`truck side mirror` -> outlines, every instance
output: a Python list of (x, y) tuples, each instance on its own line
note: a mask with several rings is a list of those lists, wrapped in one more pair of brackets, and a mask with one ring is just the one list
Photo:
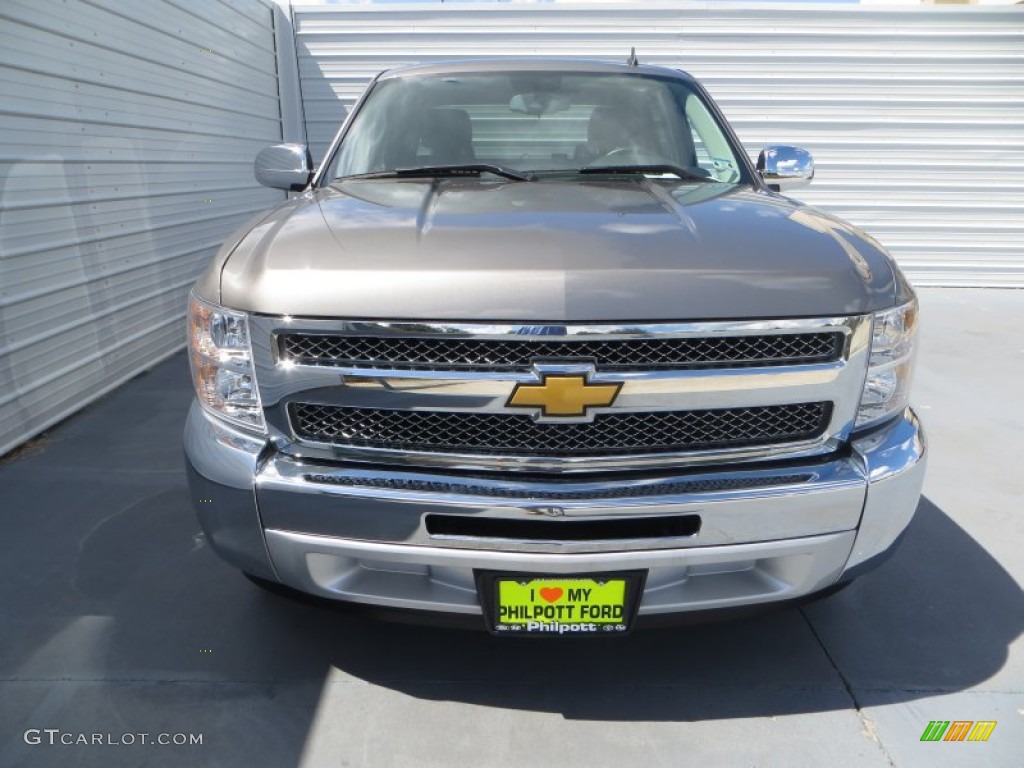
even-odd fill
[(756, 167), (760, 175), (770, 188), (776, 191), (804, 186), (810, 183), (814, 176), (814, 162), (810, 152), (802, 148), (785, 145), (773, 145), (763, 148), (758, 157)]
[(312, 160), (307, 146), (299, 144), (278, 144), (266, 147), (258, 153), (254, 162), (254, 176), (259, 183), (269, 187), (291, 191), (301, 191), (308, 187), (313, 174)]

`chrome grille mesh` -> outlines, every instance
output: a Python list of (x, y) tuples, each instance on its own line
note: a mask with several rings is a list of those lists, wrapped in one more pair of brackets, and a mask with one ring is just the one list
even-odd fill
[(292, 428), (299, 439), (347, 446), (448, 453), (498, 453), (508, 456), (582, 456), (651, 454), (773, 444), (814, 439), (825, 431), (831, 412), (831, 403), (819, 402), (707, 410), (610, 413), (598, 414), (592, 423), (534, 422), (529, 416), (472, 412), (408, 411), (294, 403), (288, 407)]
[(514, 339), (483, 339), (432, 337), (333, 335), (302, 333), (282, 334), (279, 339), (281, 358), (298, 364), (364, 368), (501, 371), (526, 370), (536, 358), (569, 359), (594, 362), (597, 370), (642, 370), (696, 367), (737, 367), (787, 365), (835, 361), (842, 355), (843, 333), (830, 332), (692, 337), (643, 338), (608, 340), (555, 340), (526, 336)]

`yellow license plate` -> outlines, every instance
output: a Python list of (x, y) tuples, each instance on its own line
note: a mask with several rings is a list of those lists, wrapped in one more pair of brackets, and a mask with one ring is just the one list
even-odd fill
[(632, 617), (632, 605), (636, 591), (636, 577), (630, 576), (602, 578), (576, 577), (510, 577), (499, 576), (495, 578), (494, 630), (503, 633), (555, 633), (560, 634), (621, 633), (627, 631)]

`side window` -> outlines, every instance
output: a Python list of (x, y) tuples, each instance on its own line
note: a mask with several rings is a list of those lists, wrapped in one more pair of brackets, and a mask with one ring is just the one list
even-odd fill
[(691, 121), (689, 127), (694, 147), (698, 167), (711, 172), (714, 168), (711, 156), (699, 133), (695, 128)]
[(705, 105), (694, 93), (686, 97), (685, 112), (692, 133), (698, 166), (722, 182), (733, 182), (739, 180), (740, 174), (735, 156)]

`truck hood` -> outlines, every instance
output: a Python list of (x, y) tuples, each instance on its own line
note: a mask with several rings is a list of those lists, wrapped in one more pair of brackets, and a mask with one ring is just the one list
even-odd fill
[(320, 317), (494, 321), (623, 321), (738, 319), (856, 314), (892, 306), (896, 290), (894, 270), (883, 248), (866, 235), (838, 219), (778, 195), (746, 187), (708, 182), (675, 183), (632, 177), (612, 180), (491, 182), (475, 179), (348, 180), (286, 202), (242, 236), (221, 270), (221, 301), (225, 306), (262, 313)]

